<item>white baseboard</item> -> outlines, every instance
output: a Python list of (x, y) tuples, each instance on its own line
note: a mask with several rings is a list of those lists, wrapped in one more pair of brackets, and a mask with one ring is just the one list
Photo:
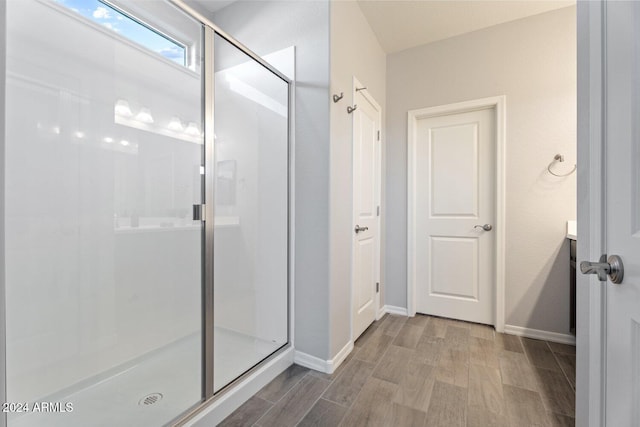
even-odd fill
[(294, 355), (294, 363), (320, 372), (329, 373), (328, 361), (308, 354), (297, 350), (295, 350)]
[(386, 306), (383, 306), (379, 308), (376, 314), (376, 321), (381, 319), (386, 313)]
[(396, 315), (407, 316), (408, 314), (407, 308), (403, 307), (393, 306), (389, 305), (385, 305), (383, 308), (386, 313), (392, 314)]
[(330, 371), (328, 373), (332, 374), (338, 367), (354, 349), (354, 345), (353, 341), (349, 341), (336, 355), (335, 357), (328, 362), (328, 366)]
[(262, 388), (290, 366), (293, 362), (293, 356), (294, 352), (293, 348), (289, 348), (267, 363), (262, 367), (244, 379), (237, 385), (214, 401), (209, 405), (183, 424), (184, 426), (195, 427), (205, 427), (217, 425), (249, 399)]
[(332, 374), (337, 368), (346, 358), (350, 354), (354, 347), (354, 343), (350, 340), (331, 360), (325, 360), (296, 350), (294, 354), (294, 363), (323, 373)]
[(504, 333), (514, 335), (530, 338), (571, 345), (576, 345), (576, 339), (574, 335), (568, 334), (564, 334), (516, 326), (510, 325), (505, 325)]

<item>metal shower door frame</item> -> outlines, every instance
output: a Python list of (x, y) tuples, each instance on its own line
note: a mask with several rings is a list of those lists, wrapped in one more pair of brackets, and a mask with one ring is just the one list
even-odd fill
[[(210, 20), (189, 6), (182, 0), (168, 0), (176, 7), (203, 25), (203, 95), (204, 151), (203, 155), (205, 176), (203, 193), (204, 215), (203, 240), (204, 244), (202, 265), (203, 277), (202, 325), (203, 337), (202, 383), (203, 401), (176, 419), (174, 425), (183, 425), (231, 389), (237, 383), (253, 373), (266, 363), (279, 355), (291, 346), (291, 304), (292, 298), (291, 281), (292, 277), (291, 266), (292, 255), (291, 250), (291, 206), (291, 185), (292, 167), (291, 163), (292, 119), (292, 81), (286, 76), (243, 44), (217, 26)], [(214, 187), (215, 167), (214, 132), (215, 128), (214, 119), (215, 82), (214, 77), (214, 40), (216, 34), (237, 48), (286, 83), (288, 88), (288, 122), (287, 143), (288, 149), (287, 196), (287, 299), (287, 343), (262, 361), (216, 393), (214, 388), (214, 247), (215, 191)]]

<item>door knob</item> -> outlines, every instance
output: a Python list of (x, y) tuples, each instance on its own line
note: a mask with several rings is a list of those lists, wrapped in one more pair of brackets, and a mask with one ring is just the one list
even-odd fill
[(608, 275), (611, 281), (616, 284), (621, 284), (624, 276), (624, 269), (622, 259), (616, 255), (612, 255), (607, 258), (603, 254), (598, 262), (581, 261), (580, 266), (581, 274), (597, 274), (600, 281), (606, 281)]
[(355, 233), (363, 232), (368, 230), (368, 227), (362, 227), (358, 225), (356, 225), (355, 228)]
[(491, 231), (492, 229), (492, 225), (488, 224), (483, 224), (485, 225), (475, 225), (474, 228), (481, 228), (485, 231)]

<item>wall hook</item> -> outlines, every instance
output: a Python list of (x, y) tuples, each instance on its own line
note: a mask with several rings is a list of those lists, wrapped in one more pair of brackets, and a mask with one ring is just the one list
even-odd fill
[(333, 94), (333, 102), (336, 103), (340, 101), (344, 96), (343, 92), (341, 92), (340, 95)]
[(368, 87), (364, 87), (360, 88), (356, 88), (355, 91), (358, 92), (362, 90), (366, 90), (367, 88)]
[(348, 106), (347, 109), (348, 114), (350, 114), (357, 109), (357, 104), (353, 106), (354, 107)]

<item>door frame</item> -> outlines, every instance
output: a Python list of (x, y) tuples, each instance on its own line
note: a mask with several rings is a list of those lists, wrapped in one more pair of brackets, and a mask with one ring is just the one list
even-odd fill
[[(4, 172), (0, 177), (0, 217), (2, 220), (0, 223), (0, 241), (4, 243), (0, 248), (0, 305), (1, 309), (0, 318), (0, 375), (3, 379), (0, 383), (0, 402), (7, 402), (6, 395), (6, 340), (5, 309), (6, 305), (5, 296), (5, 269), (4, 224), (5, 176)], [(3, 30), (0, 33), (0, 161), (4, 171), (5, 157), (5, 93), (6, 71), (6, 42), (7, 38), (6, 29), (6, 0), (0, 0), (0, 23)], [(0, 416), (0, 427), (5, 427), (7, 422), (7, 414), (3, 412)]]
[[(577, 2), (577, 111), (577, 217), (578, 233), (577, 248), (578, 260), (597, 260), (606, 250), (604, 219), (605, 195), (604, 177), (606, 157), (606, 151), (604, 146), (606, 85), (606, 52), (605, 47), (606, 5), (604, 1)], [(576, 313), (577, 317), (576, 356), (576, 425), (592, 427), (606, 425), (606, 329), (605, 320), (606, 287), (593, 275), (578, 274), (576, 290)]]
[(407, 308), (408, 316), (416, 316), (416, 275), (415, 271), (416, 259), (415, 243), (416, 217), (415, 211), (417, 158), (416, 154), (418, 121), (427, 118), (462, 113), (491, 108), (495, 109), (496, 127), (496, 148), (495, 217), (495, 272), (494, 325), (497, 332), (504, 332), (505, 322), (505, 199), (506, 139), (506, 96), (502, 95), (450, 104), (413, 110), (408, 111), (407, 144), (408, 148), (407, 199), (408, 204), (407, 233)]
[[(377, 112), (377, 118), (379, 125), (380, 136), (379, 143), (376, 155), (378, 165), (377, 172), (377, 198), (380, 209), (380, 213), (377, 217), (378, 229), (378, 235), (376, 243), (377, 266), (376, 271), (379, 290), (375, 295), (374, 299), (375, 309), (375, 320), (379, 320), (384, 313), (380, 308), (380, 296), (383, 286), (381, 278), (382, 276), (382, 237), (383, 193), (382, 189), (383, 173), (382, 153), (384, 152), (383, 147), (383, 135), (382, 110), (380, 106), (370, 93), (366, 90), (356, 91), (357, 88), (367, 88), (353, 75), (352, 82), (352, 105), (355, 105), (356, 96), (358, 92), (372, 104)], [(354, 312), (355, 264), (355, 241), (352, 237), (351, 250), (351, 259), (350, 264), (351, 268), (350, 287), (350, 332), (351, 342), (354, 342)], [(351, 166), (352, 170), (351, 183), (352, 192), (351, 215), (351, 227), (355, 226), (356, 222), (353, 192), (353, 188), (355, 181), (355, 169), (354, 165), (355, 161), (355, 131), (354, 120), (352, 116), (351, 121), (352, 132), (351, 141)]]

